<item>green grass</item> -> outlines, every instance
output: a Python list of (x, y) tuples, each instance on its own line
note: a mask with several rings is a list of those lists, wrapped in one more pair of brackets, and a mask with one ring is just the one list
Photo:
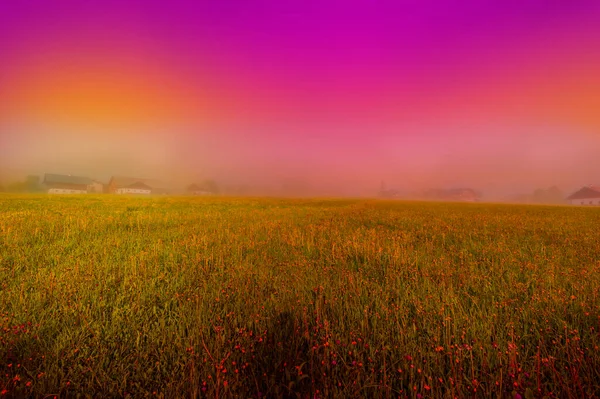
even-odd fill
[(35, 196), (1, 195), (0, 200), (0, 390), (8, 397), (55, 395), (62, 397), (93, 395), (100, 397), (370, 397), (583, 397), (600, 396), (600, 209), (571, 207), (420, 203), (353, 200), (300, 200), (212, 198), (127, 198), (108, 196)]

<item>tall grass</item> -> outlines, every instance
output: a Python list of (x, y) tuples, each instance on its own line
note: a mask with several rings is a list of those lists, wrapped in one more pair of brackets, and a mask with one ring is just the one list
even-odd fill
[(303, 200), (211, 198), (127, 198), (107, 196), (26, 196), (4, 195), (0, 197), (0, 392), (9, 397), (54, 395), (67, 398), (90, 394), (100, 397), (416, 397), (588, 397), (600, 395), (600, 210), (568, 207), (421, 203), (350, 200)]

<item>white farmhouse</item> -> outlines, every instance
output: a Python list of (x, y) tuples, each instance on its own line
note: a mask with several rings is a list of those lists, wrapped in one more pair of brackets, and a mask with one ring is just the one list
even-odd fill
[(568, 197), (567, 199), (571, 205), (590, 206), (600, 206), (600, 186), (589, 185), (582, 188)]

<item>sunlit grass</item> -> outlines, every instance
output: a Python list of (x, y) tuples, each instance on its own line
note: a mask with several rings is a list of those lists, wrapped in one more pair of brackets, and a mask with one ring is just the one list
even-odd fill
[(580, 397), (600, 395), (600, 273), (600, 210), (592, 208), (393, 202), (357, 200), (299, 200), (211, 198), (130, 198), (107, 196), (4, 196), (0, 196), (0, 391), (12, 396), (73, 395), (93, 392), (99, 396), (308, 397), (463, 397), (467, 396)]

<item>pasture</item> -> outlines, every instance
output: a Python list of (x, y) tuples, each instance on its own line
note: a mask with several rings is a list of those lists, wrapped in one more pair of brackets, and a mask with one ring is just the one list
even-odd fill
[(557, 206), (429, 203), (364, 200), (210, 198), (14, 195), (0, 195), (0, 392), (7, 397), (87, 397), (296, 397), (303, 398), (398, 397), (421, 398), (460, 397), (600, 397), (600, 209)]

